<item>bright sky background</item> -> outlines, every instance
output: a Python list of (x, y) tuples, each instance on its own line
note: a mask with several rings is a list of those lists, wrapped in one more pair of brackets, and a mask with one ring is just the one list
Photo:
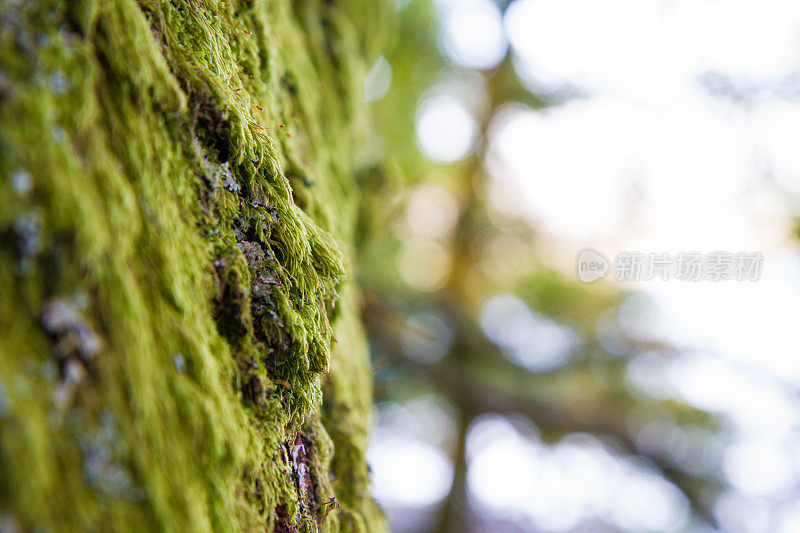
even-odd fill
[[(441, 47), (456, 64), (477, 69), (492, 68), (511, 50), (517, 72), (531, 90), (554, 104), (543, 112), (511, 104), (492, 118), (486, 164), (491, 176), (493, 200), (498, 207), (523, 214), (543, 233), (541, 255), (566, 272), (573, 272), (578, 251), (590, 245), (612, 259), (618, 252), (760, 251), (765, 255), (760, 282), (644, 282), (634, 287), (642, 293), (619, 314), (620, 327), (639, 337), (668, 340), (695, 355), (672, 365), (643, 355), (632, 368), (630, 380), (647, 395), (681, 398), (694, 405), (729, 415), (735, 429), (724, 455), (723, 471), (736, 490), (726, 495), (717, 510), (721, 521), (737, 531), (799, 531), (800, 429), (800, 254), (794, 238), (792, 217), (800, 215), (800, 1), (785, 0), (515, 0), (503, 18), (491, 0), (437, 0), (444, 19)], [(490, 512), (520, 514), (544, 530), (567, 531), (586, 516), (598, 516), (626, 530), (664, 530), (680, 526), (687, 515), (679, 497), (590, 439), (549, 448), (519, 434), (502, 419), (477, 422), (470, 482), (478, 502)], [(475, 145), (475, 101), (481, 101), (479, 84), (469, 89), (443, 85), (420, 105), (417, 134), (421, 148), (434, 160), (453, 161), (464, 157)], [(571, 340), (508, 294), (487, 301), (484, 329), (492, 336), (500, 310), (528, 323), (554, 347), (551, 360), (541, 353), (518, 362), (535, 370), (557, 364)], [(397, 448), (396, 453), (419, 454), (411, 463), (431, 465), (419, 471), (415, 483), (437, 488), (452, 473), (440, 463), (445, 454), (430, 444)], [(547, 480), (548, 494), (540, 494), (542, 484), (512, 485), (526, 476), (503, 476), (500, 453), (516, 457), (534, 480)], [(559, 484), (594, 486), (583, 498), (557, 497)], [(402, 500), (404, 492), (376, 482), (380, 498)], [(608, 496), (609, 486), (629, 499), (621, 506)], [(630, 512), (630, 498), (644, 498), (641, 513)], [(435, 504), (438, 493), (431, 489), (427, 504)]]

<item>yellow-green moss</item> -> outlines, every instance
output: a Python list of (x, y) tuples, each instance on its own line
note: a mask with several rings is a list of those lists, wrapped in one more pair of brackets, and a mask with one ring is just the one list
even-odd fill
[(7, 1), (0, 5), (0, 523), (57, 530), (240, 530), (244, 529), (377, 531), (384, 528), (380, 513), (368, 494), (364, 454), (371, 385), (367, 351), (357, 314), (357, 291), (346, 276), (351, 270), (359, 196), (355, 179), (366, 122), (361, 93), (363, 73), (380, 48), (381, 30), (369, 21), (391, 20), (391, 5), (350, 0), (244, 1), (183, 0)]

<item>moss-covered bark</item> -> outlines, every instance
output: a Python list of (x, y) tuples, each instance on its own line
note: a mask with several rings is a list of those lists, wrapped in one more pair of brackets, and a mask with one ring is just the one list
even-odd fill
[(358, 291), (350, 279), (359, 195), (355, 180), (366, 123), (361, 95), (363, 73), (381, 43), (378, 22), (392, 17), (389, 3), (348, 0), (146, 0), (44, 1), (0, 0), (0, 526), (54, 530), (174, 530), (377, 531), (384, 528), (380, 512), (368, 494), (365, 451), (371, 389), (368, 355), (358, 315)]

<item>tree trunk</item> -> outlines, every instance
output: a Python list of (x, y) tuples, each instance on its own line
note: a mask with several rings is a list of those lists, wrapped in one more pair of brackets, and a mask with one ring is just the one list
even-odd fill
[(381, 531), (385, 524), (369, 493), (365, 449), (371, 402), (369, 358), (358, 314), (358, 291), (350, 277), (359, 202), (354, 176), (361, 172), (366, 120), (362, 99), (363, 75), (381, 43), (375, 21), (390, 18), (391, 3), (350, 0), (173, 0), (0, 1), (0, 530), (168, 530)]

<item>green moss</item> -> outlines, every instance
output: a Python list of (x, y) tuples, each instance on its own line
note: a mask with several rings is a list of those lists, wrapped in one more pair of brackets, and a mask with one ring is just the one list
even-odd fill
[(63, 530), (105, 529), (230, 530), (242, 529), (375, 531), (384, 527), (379, 511), (368, 494), (364, 455), (371, 385), (367, 351), (358, 319), (357, 291), (345, 274), (352, 257), (360, 201), (355, 179), (367, 123), (360, 95), (364, 71), (381, 45), (381, 35), (365, 21), (391, 20), (390, 5), (363, 6), (359, 1), (152, 1), (117, 0), (69, 2), (8, 1), (0, 5), (0, 487), (0, 517), (21, 526)]

